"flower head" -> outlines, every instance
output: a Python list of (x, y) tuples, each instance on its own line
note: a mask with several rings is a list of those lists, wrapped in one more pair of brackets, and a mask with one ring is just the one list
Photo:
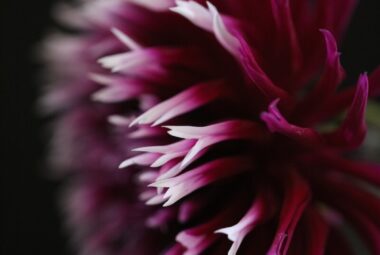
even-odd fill
[[(380, 75), (379, 68), (369, 76), (362, 74), (354, 86), (338, 89), (345, 77), (336, 40), (340, 40), (356, 2), (351, 0), (327, 1), (287, 0), (257, 1), (245, 0), (209, 1), (192, 1), (96, 0), (83, 2), (79, 8), (62, 7), (59, 11), (60, 17), (77, 32), (70, 36), (56, 36), (48, 42), (45, 54), (50, 59), (52, 76), (55, 84), (42, 100), (46, 110), (60, 112), (55, 135), (54, 162), (69, 171), (68, 177), (74, 183), (67, 194), (69, 222), (74, 229), (85, 254), (159, 254), (253, 254), (336, 254), (337, 250), (350, 252), (351, 248), (341, 230), (343, 226), (349, 225), (356, 231), (373, 254), (380, 254), (380, 199), (367, 187), (380, 185), (380, 165), (351, 159), (346, 153), (360, 147), (366, 135), (365, 115), (368, 98), (380, 95)], [(339, 125), (327, 131), (322, 126), (338, 120)], [(150, 248), (140, 246), (146, 239)]]

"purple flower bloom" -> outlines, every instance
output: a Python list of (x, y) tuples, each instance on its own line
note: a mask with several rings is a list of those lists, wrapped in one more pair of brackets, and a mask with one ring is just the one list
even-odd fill
[[(257, 1), (251, 0), (201, 1), (96, 0), (82, 2), (76, 7), (61, 5), (56, 14), (73, 33), (53, 36), (46, 43), (44, 55), (49, 61), (48, 72), (52, 84), (42, 101), (45, 111), (58, 113), (52, 152), (53, 162), (69, 182), (65, 199), (69, 227), (73, 229), (73, 238), (84, 254), (228, 254), (338, 254), (351, 254), (352, 248), (341, 227), (349, 225), (373, 254), (380, 254), (380, 199), (367, 187), (380, 185), (380, 165), (351, 159), (346, 153), (359, 148), (366, 136), (365, 112), (368, 98), (380, 96), (380, 69), (375, 70), (369, 77), (364, 73), (358, 78), (357, 85), (337, 90), (345, 77), (336, 40), (341, 38), (355, 5), (353, 0), (324, 1), (286, 0)], [(339, 125), (326, 131), (324, 126), (339, 120)], [(118, 166), (129, 169), (116, 171)]]

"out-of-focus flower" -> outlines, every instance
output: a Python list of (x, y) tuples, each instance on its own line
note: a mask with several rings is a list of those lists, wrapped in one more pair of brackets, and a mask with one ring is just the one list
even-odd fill
[[(380, 199), (372, 190), (380, 186), (380, 166), (366, 161), (353, 160), (347, 153), (358, 150), (366, 135), (365, 113), (368, 97), (380, 96), (380, 68), (369, 76), (365, 73), (359, 77), (356, 85), (337, 90), (346, 76), (339, 58), (336, 40), (341, 38), (356, 3), (352, 0), (325, 1), (287, 0), (258, 1), (253, 0), (197, 1), (94, 0), (81, 2), (77, 7), (61, 5), (56, 14), (72, 32), (68, 34), (52, 36), (43, 50), (49, 64), (48, 74), (52, 84), (42, 101), (45, 110), (57, 114), (52, 153), (53, 163), (71, 183), (65, 196), (68, 224), (73, 230), (73, 238), (84, 254), (230, 254), (351, 254), (353, 249), (343, 227), (350, 226), (371, 254), (380, 254)], [(339, 125), (331, 129), (326, 127), (338, 121)], [(119, 165), (127, 170), (116, 170)]]

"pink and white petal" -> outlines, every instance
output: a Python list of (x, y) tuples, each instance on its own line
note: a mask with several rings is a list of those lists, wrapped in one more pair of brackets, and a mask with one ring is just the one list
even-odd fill
[(169, 9), (172, 11), (178, 13), (186, 18), (190, 21), (195, 25), (207, 31), (212, 31), (212, 20), (211, 16), (209, 12), (205, 7), (198, 3), (194, 1), (188, 1), (176, 0), (176, 5), (178, 5)]
[[(158, 178), (157, 177), (157, 181), (165, 179), (171, 178), (179, 174), (183, 171), (184, 171), (188, 164), (184, 165), (182, 164), (182, 160), (176, 164), (166, 171), (162, 173), (160, 171), (160, 174)], [(192, 160), (190, 163), (195, 161), (204, 155), (207, 151), (206, 149), (205, 149), (196, 154), (192, 159)]]
[(229, 251), (228, 250), (228, 255), (236, 255), (240, 246), (244, 239), (246, 235), (252, 231), (256, 226), (263, 223), (268, 219), (272, 217), (275, 211), (274, 201), (272, 195), (266, 190), (262, 190), (257, 196), (254, 202), (251, 207), (239, 222), (233, 226), (225, 228), (219, 229), (214, 233), (222, 233), (227, 235), (229, 240), (231, 240), (233, 243)]
[(174, 159), (184, 157), (187, 153), (187, 151), (183, 151), (181, 152), (177, 152), (165, 154), (158, 158), (151, 166), (152, 167), (159, 167), (165, 164)]
[(103, 57), (97, 61), (105, 68), (109, 69), (113, 72), (125, 71), (127, 70), (133, 73), (133, 70), (142, 66), (148, 65), (155, 62), (155, 56), (150, 52), (146, 50), (141, 50), (137, 51), (132, 51), (125, 53), (121, 53), (109, 56)]
[(207, 31), (214, 33), (215, 37), (223, 47), (235, 57), (238, 58), (240, 57), (240, 51), (239, 53), (240, 44), (237, 38), (233, 35), (228, 30), (223, 20), (216, 7), (211, 3), (207, 2), (208, 9), (198, 3), (194, 1), (184, 1), (176, 0), (177, 6), (170, 9), (180, 14), (186, 18), (190, 21), (195, 25)]
[(215, 230), (225, 225), (228, 221), (231, 215), (235, 213), (236, 207), (233, 206), (218, 213), (213, 217), (205, 222), (198, 225), (194, 227), (186, 229), (180, 232), (176, 237), (177, 242), (187, 248), (188, 254), (199, 254), (216, 241), (219, 237), (214, 234)]
[(156, 146), (142, 147), (134, 149), (132, 150), (134, 151), (145, 152), (160, 153), (162, 154), (180, 152), (187, 151), (195, 144), (195, 140), (181, 140), (181, 141), (174, 143), (166, 145)]
[(164, 196), (164, 194), (156, 194), (155, 196), (149, 199), (146, 203), (146, 205), (158, 205), (163, 203), (168, 200)]
[[(140, 126), (137, 130), (132, 132), (128, 134), (128, 138), (136, 139), (143, 138), (153, 137), (160, 136), (166, 134), (166, 133), (163, 129), (156, 127), (144, 126)], [(135, 118), (128, 123), (128, 127), (130, 125)]]
[(148, 171), (150, 170), (142, 172), (138, 175), (138, 181), (144, 183), (150, 183), (154, 182), (157, 178), (158, 177), (158, 173), (155, 171)]
[(211, 183), (243, 172), (251, 168), (251, 160), (245, 157), (237, 157), (231, 157), (219, 159), (210, 162), (202, 165), (183, 174), (172, 178), (160, 180), (148, 185), (152, 187), (157, 187), (168, 188), (164, 196), (164, 197), (170, 199), (163, 206), (167, 206), (171, 205), (194, 191)]
[(223, 92), (220, 81), (212, 81), (191, 86), (190, 88), (169, 99), (166, 100), (155, 106), (134, 120), (134, 122), (130, 125), (141, 124), (149, 124), (158, 125), (173, 118), (191, 111), (204, 105), (214, 100), (220, 96)]
[(136, 98), (136, 97), (145, 92), (144, 88), (140, 88), (124, 86), (109, 86), (107, 87), (99, 90), (93, 94), (91, 96), (92, 100), (104, 103), (115, 103), (124, 101)]
[(266, 137), (263, 130), (257, 123), (251, 121), (243, 120), (230, 120), (202, 127), (186, 126), (164, 126), (169, 129), (168, 133), (175, 137), (186, 139), (199, 139), (206, 136), (234, 136), (238, 134), (242, 137), (251, 137), (258, 140), (267, 138)]
[(217, 39), (223, 47), (235, 57), (238, 59), (240, 58), (240, 44), (238, 39), (234, 36), (231, 33), (226, 27), (226, 26), (221, 17), (221, 16), (215, 6), (209, 2), (207, 2), (208, 7), (211, 13), (213, 22), (213, 31)]
[(153, 48), (147, 48), (116, 54), (109, 56), (103, 57), (97, 61), (105, 68), (109, 69), (113, 72), (132, 73), (144, 68), (157, 66), (164, 65), (178, 61), (178, 59), (183, 59), (184, 55), (188, 54), (184, 49), (180, 48), (174, 48), (157, 47)]
[(121, 126), (128, 127), (131, 122), (132, 122), (133, 118), (131, 117), (127, 117), (119, 115), (110, 115), (107, 119), (109, 123), (110, 123), (116, 126)]
[(116, 28), (112, 28), (111, 31), (121, 42), (131, 50), (141, 50), (142, 48), (143, 47), (136, 42), (129, 36), (125, 34), (125, 33), (120, 30)]
[(169, 10), (169, 8), (175, 5), (175, 0), (126, 0), (137, 5), (139, 5), (145, 8), (149, 9), (153, 11), (165, 11)]
[(124, 161), (120, 164), (119, 168), (125, 168), (135, 164), (138, 165), (148, 166), (150, 165), (160, 157), (161, 155), (157, 153), (145, 153), (128, 159)]

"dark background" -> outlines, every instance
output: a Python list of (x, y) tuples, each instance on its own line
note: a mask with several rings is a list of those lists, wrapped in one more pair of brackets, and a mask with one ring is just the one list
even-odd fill
[[(38, 96), (39, 90), (38, 78), (39, 67), (32, 57), (33, 49), (47, 31), (52, 22), (49, 16), (51, 6), (56, 1), (48, 0), (27, 1), (7, 0), (0, 0), (1, 22), (0, 44), (1, 48), (0, 67), (1, 73), (0, 92), (1, 98), (0, 133), (2, 137), (0, 143), (2, 147), (0, 165), (1, 181), (0, 228), (1, 232), (0, 245), (0, 255), (12, 255), (25, 254), (34, 255), (49, 254), (54, 255), (69, 254), (67, 246), (67, 237), (64, 233), (56, 199), (59, 183), (49, 179), (44, 173), (44, 156), (46, 149), (46, 138), (43, 134), (47, 122), (35, 116), (35, 101)], [(354, 81), (358, 74), (363, 71), (372, 71), (376, 65), (380, 63), (380, 0), (362, 0), (355, 15), (344, 44), (341, 48), (343, 63), (348, 72), (350, 80)]]

